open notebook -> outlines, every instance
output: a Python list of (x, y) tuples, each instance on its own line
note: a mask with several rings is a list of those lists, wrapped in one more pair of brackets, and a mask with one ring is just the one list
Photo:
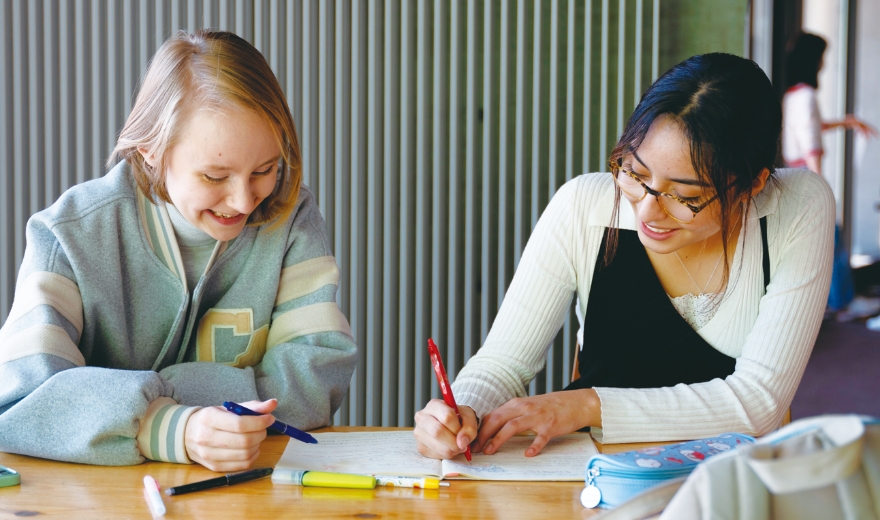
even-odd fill
[(523, 454), (534, 439), (530, 436), (516, 436), (503, 445), (493, 456), (474, 453), (470, 464), (462, 454), (452, 460), (438, 460), (426, 458), (418, 453), (412, 431), (386, 431), (378, 432), (322, 433), (313, 434), (319, 444), (307, 444), (290, 440), (275, 470), (304, 470), (373, 475), (386, 475), (484, 480), (537, 481), (584, 481), (586, 463), (597, 451), (589, 434), (569, 434), (552, 439), (537, 457), (527, 458)]

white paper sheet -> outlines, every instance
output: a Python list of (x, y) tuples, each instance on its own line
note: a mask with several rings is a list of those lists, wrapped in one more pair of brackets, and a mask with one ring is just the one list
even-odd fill
[(488, 480), (553, 481), (583, 481), (586, 463), (597, 451), (589, 434), (571, 434), (552, 439), (537, 457), (526, 458), (523, 454), (534, 439), (529, 436), (518, 436), (511, 439), (494, 455), (473, 454), (473, 463), (468, 463), (462, 454), (450, 461), (440, 461), (424, 457), (417, 452), (415, 439), (411, 431), (386, 431), (380, 432), (320, 433), (314, 435), (319, 444), (306, 444), (291, 440), (277, 465), (277, 469), (292, 469), (375, 475), (426, 476)]

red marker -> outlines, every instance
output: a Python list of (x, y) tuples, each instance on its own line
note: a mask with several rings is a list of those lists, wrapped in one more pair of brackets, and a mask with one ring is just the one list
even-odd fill
[[(453, 409), (461, 422), (461, 417), (450, 386), (448, 380), (447, 375), (445, 370), (437, 346), (430, 337), (428, 340), (428, 350), (435, 373), (437, 377), (443, 398), (446, 405)], [(470, 462), (472, 459), (470, 448), (468, 445), (465, 452), (466, 459)]]

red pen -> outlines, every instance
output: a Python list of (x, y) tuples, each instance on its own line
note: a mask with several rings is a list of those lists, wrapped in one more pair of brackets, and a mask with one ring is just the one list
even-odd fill
[[(461, 417), (450, 386), (448, 380), (446, 372), (442, 362), (438, 348), (430, 337), (428, 340), (428, 349), (431, 360), (441, 391), (445, 404), (453, 409), (461, 422)], [(469, 463), (472, 459), (470, 448), (468, 445), (465, 452), (465, 457)]]

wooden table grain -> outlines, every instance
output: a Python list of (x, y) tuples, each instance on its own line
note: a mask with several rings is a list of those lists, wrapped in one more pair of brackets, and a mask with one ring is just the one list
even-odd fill
[[(583, 508), (578, 499), (584, 482), (516, 482), (452, 481), (451, 486), (436, 490), (426, 490), (378, 487), (372, 490), (358, 490), (302, 487), (291, 485), (274, 485), (268, 477), (252, 482), (173, 497), (163, 496), (167, 510), (165, 518), (209, 519), (228, 518), (270, 519), (287, 518), (350, 519), (397, 519), (414, 518), (437, 519), (469, 518), (492, 519), (590, 518), (599, 512)], [(134, 466), (114, 467), (82, 465), (0, 453), (0, 463), (21, 472), (21, 485), (0, 489), (0, 518), (53, 517), (98, 519), (150, 519), (151, 515), (144, 497), (143, 476), (150, 475), (165, 488), (218, 476), (202, 466), (152, 462)], [(272, 467), (278, 461), (288, 442), (288, 437), (271, 435), (262, 443), (260, 456), (253, 467)], [(317, 432), (375, 431), (383, 428), (346, 427), (327, 427)], [(608, 453), (646, 446), (635, 444), (602, 446), (598, 444), (600, 451)]]

